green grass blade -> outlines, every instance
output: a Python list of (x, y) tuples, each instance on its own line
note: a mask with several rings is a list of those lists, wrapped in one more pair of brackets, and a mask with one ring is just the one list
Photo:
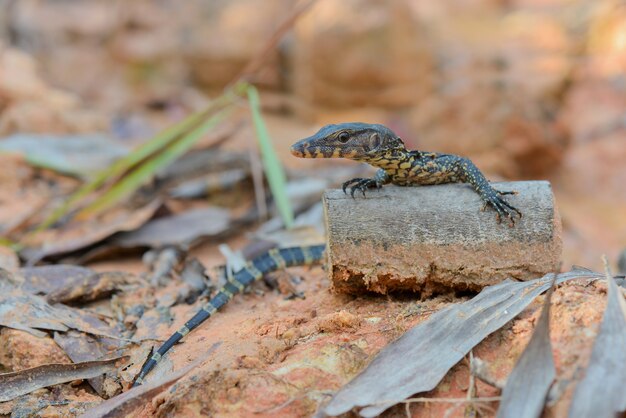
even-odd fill
[(293, 211), (286, 192), (286, 176), (281, 163), (275, 151), (260, 110), (260, 102), (258, 92), (254, 86), (248, 86), (247, 91), (248, 98), (250, 105), (252, 117), (261, 151), (265, 173), (279, 212), (286, 227), (290, 229), (293, 225), (294, 217)]
[(187, 130), (199, 123), (206, 111), (201, 111), (193, 114), (172, 126), (159, 133), (152, 139), (143, 144), (131, 153), (115, 162), (108, 168), (99, 174), (91, 181), (87, 183), (74, 193), (43, 222), (37, 229), (37, 231), (46, 229), (68, 213), (74, 205), (85, 197), (99, 188), (108, 180), (113, 179), (118, 177), (135, 165), (152, 154), (165, 147)]
[(232, 108), (226, 108), (215, 114), (187, 133), (185, 133), (177, 139), (168, 147), (133, 171), (129, 173), (110, 189), (88, 206), (79, 212), (78, 216), (82, 217), (91, 216), (111, 207), (119, 201), (135, 191), (144, 184), (160, 169), (168, 165), (187, 151), (206, 133), (220, 122), (231, 112)]

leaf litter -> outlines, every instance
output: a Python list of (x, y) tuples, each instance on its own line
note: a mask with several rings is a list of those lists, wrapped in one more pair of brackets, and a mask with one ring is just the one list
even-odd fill
[[(417, 325), (397, 340), (385, 347), (363, 371), (336, 393), (323, 411), (328, 415), (335, 416), (360, 407), (360, 416), (373, 417), (412, 395), (434, 389), (448, 371), (474, 347), (490, 334), (503, 326), (517, 315), (540, 294), (550, 287), (553, 275), (549, 274), (541, 278), (526, 282), (514, 282), (508, 281), (486, 288), (474, 298), (466, 302), (449, 306), (434, 314), (426, 321)], [(601, 277), (597, 273), (581, 269), (557, 275), (556, 284), (575, 279)], [(413, 361), (407, 362), (407, 357)]]
[(595, 417), (600, 418), (617, 416), (626, 411), (626, 303), (622, 291), (617, 286), (607, 267), (605, 267), (608, 287), (607, 303), (599, 331), (594, 343), (592, 353), (584, 377), (576, 387), (569, 410), (568, 417), (573, 418)]
[(57, 257), (81, 250), (98, 243), (116, 233), (136, 229), (145, 223), (154, 216), (162, 205), (161, 201), (157, 199), (140, 208), (117, 208), (103, 216), (83, 221), (76, 221), (56, 230), (44, 231), (34, 236), (32, 241), (25, 241), (28, 247), (21, 251), (20, 255), (27, 260), (28, 265), (32, 265), (41, 260), (50, 257)]
[[(70, 359), (75, 363), (94, 361), (114, 355), (120, 355), (119, 350), (125, 345), (121, 341), (104, 337), (90, 335), (75, 331), (71, 331), (64, 332), (55, 332), (53, 338), (55, 343), (60, 346)], [(87, 379), (89, 383), (100, 396), (104, 398), (109, 398), (121, 391), (121, 386), (103, 374)]]
[(23, 278), (20, 287), (27, 292), (39, 295), (44, 295), (49, 303), (56, 303), (73, 304), (93, 301), (105, 297), (131, 283), (137, 283), (138, 279), (132, 273), (116, 272), (97, 272), (89, 268), (66, 264), (59, 264), (21, 268), (17, 276)]
[(219, 236), (230, 229), (231, 225), (230, 211), (216, 207), (211, 206), (184, 212), (180, 214), (160, 218), (153, 220), (136, 230), (119, 234), (111, 240), (111, 245), (124, 248), (143, 247), (157, 248), (169, 245), (190, 246), (202, 238)]
[(20, 288), (30, 293), (42, 295), (46, 295), (66, 286), (74, 282), (83, 280), (96, 273), (91, 268), (67, 264), (58, 264), (56, 265), (49, 265), (30, 267), (26, 267), (19, 270), (20, 275), (23, 277), (24, 281)]
[(118, 331), (104, 323), (99, 317), (84, 310), (76, 309), (59, 304), (52, 306), (43, 297), (31, 294), (6, 282), (0, 282), (0, 325), (28, 332), (41, 338), (47, 334), (39, 330), (60, 331), (65, 331), (73, 329), (92, 334), (116, 339), (120, 339)]
[(46, 168), (65, 174), (76, 176), (83, 178), (88, 178), (96, 172), (106, 168), (117, 159), (126, 155), (128, 150), (107, 136), (98, 134), (84, 135), (66, 135), (16, 134), (0, 140), (0, 152), (16, 152), (25, 157), (27, 162), (35, 166)]

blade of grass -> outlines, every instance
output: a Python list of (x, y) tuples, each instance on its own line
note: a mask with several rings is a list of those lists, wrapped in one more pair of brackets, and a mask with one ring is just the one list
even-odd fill
[(263, 163), (268, 182), (276, 203), (279, 212), (284, 224), (288, 228), (292, 227), (294, 218), (293, 211), (286, 192), (286, 176), (281, 163), (275, 151), (260, 110), (260, 104), (258, 92), (255, 87), (251, 85), (247, 87), (247, 93), (254, 125), (261, 151)]
[(95, 179), (84, 185), (67, 199), (61, 206), (54, 210), (52, 214), (38, 227), (36, 231), (40, 231), (49, 227), (67, 214), (73, 207), (77, 203), (85, 197), (96, 190), (109, 180), (119, 177), (126, 171), (153, 153), (161, 149), (177, 138), (183, 132), (200, 121), (203, 111), (193, 114), (169, 128), (157, 134), (154, 138), (143, 144), (123, 158), (117, 161), (104, 171), (98, 174)]
[(226, 108), (218, 112), (189, 132), (184, 134), (159, 154), (144, 163), (135, 170), (129, 173), (106, 192), (89, 205), (83, 209), (77, 214), (77, 218), (85, 218), (96, 214), (111, 207), (116, 203), (136, 190), (152, 177), (158, 170), (166, 166), (186, 152), (207, 132), (214, 127), (221, 121), (231, 112), (232, 108)]
[[(308, 0), (296, 6), (292, 13), (279, 27), (267, 44), (249, 63), (242, 72), (235, 76), (223, 94), (206, 109), (191, 115), (179, 123), (160, 133), (137, 150), (115, 163), (108, 169), (99, 174), (95, 179), (82, 187), (72, 195), (59, 207), (32, 233), (36, 233), (46, 229), (63, 217), (67, 215), (76, 207), (79, 202), (111, 179), (116, 179), (147, 157), (177, 138), (191, 126), (205, 118), (211, 111), (215, 110), (216, 104), (220, 103), (235, 104), (239, 98), (248, 93), (248, 85), (245, 79), (259, 69), (265, 61), (269, 51), (274, 48), (286, 32), (292, 27), (295, 22), (316, 0)], [(286, 226), (292, 224), (293, 215), (286, 197), (277, 197), (277, 201), (286, 201), (288, 209), (284, 209)], [(281, 196), (280, 190), (276, 196)], [(264, 127), (263, 120), (259, 119)]]
[(14, 251), (19, 251), (24, 247), (20, 244), (9, 239), (8, 238), (0, 237), (0, 246), (8, 247), (9, 248)]

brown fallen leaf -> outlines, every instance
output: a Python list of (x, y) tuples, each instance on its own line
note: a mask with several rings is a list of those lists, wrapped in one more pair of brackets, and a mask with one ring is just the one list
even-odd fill
[(623, 295), (607, 268), (606, 276), (608, 287), (607, 304), (600, 327), (599, 332), (595, 340), (590, 360), (583, 379), (576, 387), (568, 414), (569, 418), (586, 417), (592, 417), (599, 418), (620, 416), (626, 409), (626, 302)]
[(91, 378), (106, 373), (115, 371), (117, 369), (116, 364), (119, 360), (127, 361), (128, 357), (119, 357), (113, 359), (72, 364), (50, 364), (37, 367), (16, 372), (0, 374), (0, 387), (2, 387), (2, 391), (0, 391), (0, 402), (6, 402), (41, 388), (76, 380)]
[(550, 329), (549, 325), (551, 296), (554, 288), (554, 281), (546, 296), (542, 312), (531, 338), (508, 378), (502, 393), (502, 397), (497, 415), (498, 418), (532, 418), (539, 417), (543, 411), (547, 395), (556, 374), (550, 339)]
[[(366, 417), (374, 417), (413, 394), (433, 390), (450, 369), (457, 363), (475, 346), (489, 335), (503, 326), (517, 315), (540, 294), (550, 287), (552, 273), (541, 278), (525, 282), (515, 282), (507, 281), (486, 288), (478, 295), (465, 303), (452, 305), (441, 310), (431, 316), (428, 320), (417, 325), (400, 338), (383, 349), (369, 365), (369, 366), (344, 387), (340, 389), (324, 410), (327, 415), (336, 416), (361, 406), (360, 415)], [(557, 275), (556, 284), (574, 279), (583, 278), (598, 278), (602, 275), (583, 269), (577, 269)]]
[(157, 394), (164, 390), (169, 386), (200, 365), (222, 344), (219, 342), (214, 344), (201, 357), (182, 369), (165, 378), (136, 387), (120, 395), (106, 401), (94, 408), (89, 410), (80, 417), (87, 418), (99, 418), (125, 416), (131, 412), (140, 405), (148, 402)]

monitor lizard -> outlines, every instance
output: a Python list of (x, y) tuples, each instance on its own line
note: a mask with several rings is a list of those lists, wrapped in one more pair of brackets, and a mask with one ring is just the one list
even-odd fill
[[(360, 123), (345, 123), (323, 127), (313, 136), (303, 139), (292, 146), (291, 151), (296, 157), (311, 158), (344, 158), (367, 163), (379, 168), (373, 178), (355, 178), (344, 182), (342, 188), (344, 192), (349, 188), (352, 198), (357, 190), (365, 196), (365, 190), (372, 188), (380, 188), (384, 185), (390, 183), (401, 186), (427, 185), (457, 182), (468, 182), (479, 195), (485, 203), (495, 209), (498, 222), (504, 217), (508, 218), (510, 226), (514, 225), (514, 215), (522, 216), (521, 212), (504, 200), (501, 196), (517, 192), (495, 190), (481, 172), (469, 159), (451, 154), (407, 150), (401, 139), (384, 125)], [(308, 265), (322, 261), (325, 245), (274, 249), (250, 261), (243, 269), (235, 273), (232, 279), (226, 283), (216, 295), (176, 332), (168, 338), (144, 364), (133, 385), (141, 385), (147, 375), (170, 349), (186, 335), (205, 321), (237, 294), (269, 272), (296, 265)]]
[(369, 164), (379, 169), (372, 178), (355, 178), (344, 182), (342, 187), (344, 192), (349, 188), (352, 198), (357, 190), (365, 196), (366, 189), (379, 188), (388, 183), (400, 186), (428, 185), (463, 182), (471, 185), (484, 202), (482, 210), (488, 205), (495, 209), (498, 222), (504, 217), (508, 219), (510, 227), (514, 226), (516, 214), (521, 218), (521, 212), (505, 200), (502, 196), (517, 193), (513, 191), (499, 191), (493, 188), (479, 169), (467, 158), (451, 154), (431, 152), (407, 150), (402, 140), (391, 130), (384, 125), (361, 123), (344, 123), (324, 126), (317, 133), (294, 144), (291, 148), (292, 155), (303, 158), (344, 158)]

